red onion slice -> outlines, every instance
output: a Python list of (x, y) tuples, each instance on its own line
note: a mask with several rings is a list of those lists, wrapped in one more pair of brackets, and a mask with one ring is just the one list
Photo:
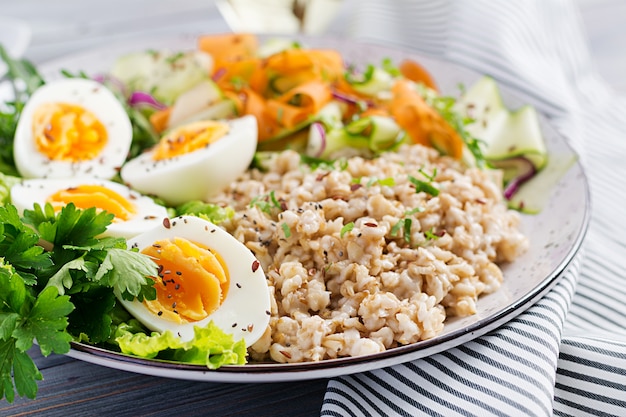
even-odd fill
[(514, 168), (517, 170), (518, 174), (508, 182), (503, 191), (504, 197), (508, 200), (510, 200), (524, 183), (536, 175), (537, 170), (533, 163), (528, 158), (520, 156), (493, 163), (498, 168)]
[(127, 88), (124, 82), (119, 79), (108, 74), (96, 74), (93, 78), (93, 80), (102, 84), (109, 83), (114, 86), (125, 96), (127, 93)]
[(307, 146), (307, 155), (315, 157), (320, 157), (323, 153), (326, 147), (326, 131), (323, 124), (319, 122), (313, 122), (310, 127), (309, 136)]
[(152, 107), (158, 110), (164, 110), (167, 106), (155, 99), (151, 94), (141, 91), (135, 91), (131, 93), (128, 102), (131, 106), (142, 105), (147, 105)]
[(364, 104), (368, 107), (373, 107), (374, 103), (370, 100), (368, 100), (348, 95), (337, 90), (333, 90), (332, 93), (333, 98), (344, 103), (351, 104), (355, 105)]

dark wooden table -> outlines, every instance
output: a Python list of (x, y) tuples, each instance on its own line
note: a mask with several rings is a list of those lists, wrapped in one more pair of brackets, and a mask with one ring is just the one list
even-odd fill
[(0, 400), (0, 416), (29, 416), (33, 415), (70, 417), (79, 416), (233, 416), (319, 416), (327, 380), (318, 380), (282, 383), (246, 384), (199, 382), (149, 376), (107, 368), (60, 355), (42, 356), (35, 347), (30, 353), (45, 379), (39, 383), (39, 391), (36, 400), (18, 398), (11, 404)]

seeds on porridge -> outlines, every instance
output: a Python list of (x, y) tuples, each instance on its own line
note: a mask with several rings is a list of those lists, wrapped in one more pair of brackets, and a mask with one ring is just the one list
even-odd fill
[(499, 264), (512, 261), (527, 249), (528, 241), (520, 230), (520, 213), (506, 209), (501, 189), (486, 171), (465, 167), (459, 162), (419, 145), (405, 145), (396, 152), (383, 154), (375, 159), (351, 157), (333, 167), (321, 166), (314, 169), (302, 163), (300, 155), (292, 151), (279, 152), (268, 171), (251, 170), (212, 201), (232, 206), (237, 214), (223, 226), (254, 253), (266, 272), (272, 302), (270, 326), (261, 339), (249, 349), (253, 361), (303, 362), (369, 354), (435, 337), (442, 332), (447, 317), (475, 315), (478, 296), (498, 290), (503, 279)]

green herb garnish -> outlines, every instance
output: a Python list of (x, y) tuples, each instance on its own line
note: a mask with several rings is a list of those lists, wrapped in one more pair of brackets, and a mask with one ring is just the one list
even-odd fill
[(97, 213), (95, 209), (79, 210), (70, 203), (58, 213), (49, 205), (26, 211), (22, 219), (12, 204), (0, 208), (0, 289), (0, 394), (11, 403), (16, 394), (33, 399), (37, 392), (36, 381), (41, 379), (41, 375), (27, 352), (36, 340), (43, 355), (68, 353), (70, 347), (69, 342), (75, 337), (95, 343), (106, 341), (111, 337), (111, 311), (115, 303), (113, 289), (129, 298), (154, 299), (156, 292), (149, 277), (157, 274), (156, 264), (148, 257), (137, 252), (127, 250), (125, 240), (121, 238), (97, 238), (111, 222), (113, 216), (105, 212)]
[(275, 191), (273, 190), (268, 193), (253, 198), (249, 205), (250, 208), (255, 207), (259, 208), (263, 212), (267, 214), (271, 214), (272, 209), (278, 209), (282, 211), (282, 205), (277, 199), (275, 195)]
[(430, 181), (423, 181), (409, 175), (408, 178), (411, 183), (416, 187), (416, 192), (424, 192), (432, 196), (439, 196), (439, 189), (432, 185)]
[(411, 242), (411, 231), (412, 221), (411, 216), (419, 212), (425, 211), (423, 207), (417, 207), (410, 210), (405, 211), (404, 216), (391, 228), (390, 232), (392, 236), (398, 236), (402, 231), (402, 235), (405, 241), (410, 244)]
[(340, 231), (340, 237), (342, 237), (343, 238), (346, 233), (348, 233), (354, 229), (354, 222), (349, 222), (342, 227)]
[(286, 223), (281, 223), (281, 227), (284, 235), (287, 239), (291, 237), (291, 231), (289, 227)]

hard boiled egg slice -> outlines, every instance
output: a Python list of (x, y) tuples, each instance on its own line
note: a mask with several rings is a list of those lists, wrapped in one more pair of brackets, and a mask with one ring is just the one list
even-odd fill
[(129, 238), (151, 229), (160, 224), (167, 215), (167, 210), (162, 206), (157, 204), (150, 198), (142, 195), (121, 184), (106, 180), (90, 179), (30, 179), (15, 185), (11, 188), (11, 201), (21, 214), (27, 209), (33, 209), (36, 202), (42, 207), (49, 202), (57, 211), (71, 202), (79, 209), (85, 209), (94, 207), (99, 211), (107, 211), (115, 216), (112, 223), (102, 235)]
[(255, 116), (245, 116), (237, 119), (221, 121), (210, 120), (194, 122), (175, 128), (165, 135), (157, 145), (149, 151), (126, 163), (122, 168), (120, 175), (125, 183), (144, 194), (155, 195), (171, 205), (178, 205), (190, 200), (204, 200), (223, 189), (245, 171), (253, 158), (257, 143), (257, 124)]
[(250, 346), (262, 336), (269, 323), (270, 299), (265, 275), (259, 263), (249, 249), (226, 231), (203, 219), (192, 216), (181, 216), (164, 220), (162, 225), (128, 241), (129, 247), (138, 249), (151, 257), (158, 266), (159, 276), (155, 278), (156, 300), (139, 302), (124, 300), (118, 293), (118, 299), (131, 314), (151, 330), (161, 332), (170, 330), (184, 341), (192, 339), (194, 335), (194, 326), (206, 326), (211, 320), (225, 332), (233, 335), (235, 340), (245, 339), (246, 345)]
[(132, 138), (132, 127), (126, 112), (114, 94), (100, 83), (87, 79), (72, 78), (59, 80), (48, 83), (37, 89), (27, 102), (20, 116), (14, 139), (14, 157), (16, 166), (21, 175), (26, 178), (64, 178), (87, 175), (91, 177), (110, 179), (115, 175), (127, 157)]

